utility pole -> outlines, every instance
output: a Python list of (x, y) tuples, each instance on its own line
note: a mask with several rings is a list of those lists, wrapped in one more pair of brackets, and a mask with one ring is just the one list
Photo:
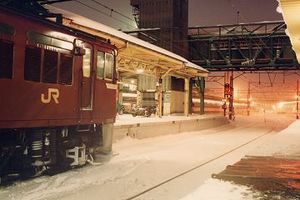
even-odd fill
[(205, 89), (205, 81), (204, 77), (198, 77), (199, 92), (200, 100), (200, 115), (206, 114), (205, 113), (205, 109), (204, 111), (205, 105), (204, 99)]
[(250, 99), (250, 82), (248, 82), (248, 87), (247, 100), (247, 116), (251, 115), (250, 114), (250, 102), (251, 104)]
[(231, 90), (229, 82), (228, 84), (229, 80), (229, 72), (225, 72), (224, 75), (224, 95), (222, 108), (224, 113), (224, 117), (226, 117), (227, 113), (227, 102), (231, 95)]
[(162, 79), (161, 70), (160, 72), (157, 68), (156, 70), (156, 89), (155, 94), (156, 92), (155, 96), (156, 102), (156, 116), (161, 117), (162, 117), (163, 113), (162, 111), (163, 105), (163, 96), (162, 96), (163, 94), (162, 89), (163, 91), (162, 86)]
[(234, 102), (234, 94), (233, 79), (234, 81), (233, 74), (233, 70), (231, 73), (230, 80), (230, 84), (231, 94), (229, 98), (229, 118), (230, 120), (234, 120), (235, 118), (233, 102)]
[(299, 80), (297, 80), (297, 95), (296, 102), (297, 100), (296, 105), (296, 113), (297, 111), (296, 115), (296, 119), (299, 119), (299, 112), (298, 114), (299, 108)]

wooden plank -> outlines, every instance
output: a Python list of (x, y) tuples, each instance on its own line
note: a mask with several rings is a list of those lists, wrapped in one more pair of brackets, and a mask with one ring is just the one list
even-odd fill
[(300, 158), (297, 154), (296, 156), (281, 157), (261, 156), (247, 156), (237, 162), (233, 165), (228, 165), (225, 170), (218, 174), (213, 174), (212, 177), (224, 180), (233, 181), (240, 184), (252, 185), (254, 187), (263, 190), (275, 190), (279, 191), (284, 192), (288, 191), (300, 196)]

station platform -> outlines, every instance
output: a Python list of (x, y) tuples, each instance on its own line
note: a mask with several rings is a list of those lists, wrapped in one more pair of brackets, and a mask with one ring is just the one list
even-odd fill
[(222, 116), (218, 115), (199, 115), (183, 116), (178, 115), (164, 116), (160, 118), (155, 116), (147, 117), (139, 117), (141, 116), (134, 117), (129, 114), (125, 114), (116, 116), (116, 121), (114, 125), (113, 142), (115, 142), (126, 137), (130, 137), (140, 139), (159, 136), (165, 135), (176, 134), (180, 133), (185, 132), (197, 131), (212, 128), (218, 126), (224, 125), (229, 123), (228, 119)]

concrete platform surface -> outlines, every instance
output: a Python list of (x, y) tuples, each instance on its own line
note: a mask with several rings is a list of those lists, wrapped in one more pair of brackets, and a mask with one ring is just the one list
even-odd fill
[(197, 131), (211, 128), (229, 123), (228, 119), (222, 116), (218, 115), (196, 115), (186, 116), (178, 115), (164, 116), (160, 118), (152, 116), (150, 117), (139, 117), (141, 116), (134, 117), (131, 115), (118, 115), (115, 122), (114, 127), (114, 133), (113, 140), (114, 142), (128, 136), (134, 138), (140, 139), (165, 135), (176, 134), (180, 133), (185, 132)]

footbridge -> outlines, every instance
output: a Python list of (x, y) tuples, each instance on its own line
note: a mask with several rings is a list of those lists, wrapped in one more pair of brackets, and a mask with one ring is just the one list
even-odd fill
[(286, 25), (284, 21), (277, 21), (273, 22), (245, 23), (230, 25), (202, 26), (189, 28), (189, 44), (190, 60), (195, 63), (205, 68), (210, 71), (258, 71), (281, 70), (297, 70), (300, 66), (297, 60), (290, 41), (289, 37), (286, 33)]

